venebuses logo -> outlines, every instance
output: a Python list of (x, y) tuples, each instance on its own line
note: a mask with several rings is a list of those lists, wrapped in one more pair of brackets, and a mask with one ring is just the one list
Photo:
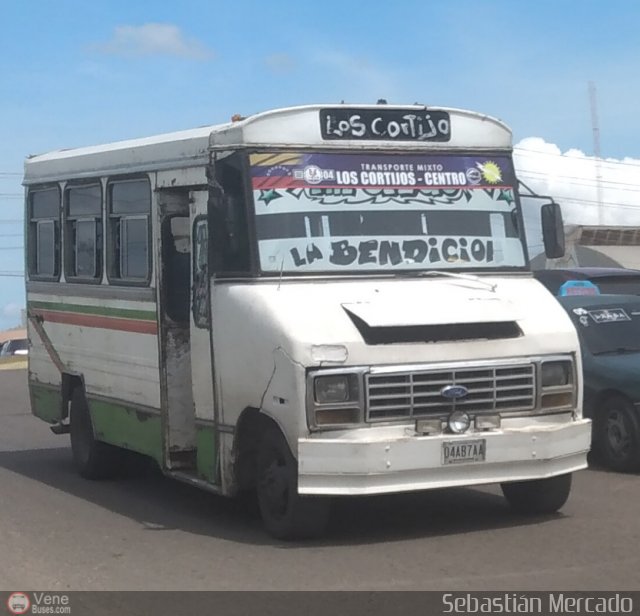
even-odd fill
[(26, 593), (20, 592), (14, 592), (7, 598), (7, 606), (10, 613), (17, 615), (21, 615), (26, 613), (30, 610), (31, 602), (29, 597)]

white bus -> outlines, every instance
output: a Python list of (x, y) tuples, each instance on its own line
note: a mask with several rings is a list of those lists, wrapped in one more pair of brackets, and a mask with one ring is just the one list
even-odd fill
[[(217, 126), (30, 157), (25, 162), (30, 395), (33, 413), (51, 424), (55, 433), (70, 433), (74, 461), (84, 478), (102, 478), (121, 468), (126, 449), (152, 457), (168, 475), (227, 496), (255, 488), (265, 528), (279, 539), (319, 534), (326, 524), (331, 497), (388, 493), (499, 482), (512, 508), (525, 512), (555, 512), (568, 498), (572, 473), (586, 466), (591, 424), (582, 417), (581, 365), (576, 332), (563, 308), (530, 273), (509, 127), (492, 117), (458, 109), (378, 105), (314, 105), (270, 111)], [(564, 249), (559, 207), (551, 202), (541, 208), (547, 255), (556, 258)]]

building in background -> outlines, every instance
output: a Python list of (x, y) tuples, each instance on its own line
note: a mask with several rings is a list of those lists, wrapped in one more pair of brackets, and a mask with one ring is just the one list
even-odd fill
[(1, 331), (0, 332), (0, 346), (4, 344), (5, 342), (10, 340), (25, 339), (27, 338), (27, 333), (25, 328), (15, 328)]
[(531, 260), (532, 269), (559, 269), (579, 267), (608, 267), (640, 269), (640, 228), (627, 226), (600, 226), (573, 225), (565, 227), (566, 250), (564, 257), (557, 259), (547, 259), (542, 253)]

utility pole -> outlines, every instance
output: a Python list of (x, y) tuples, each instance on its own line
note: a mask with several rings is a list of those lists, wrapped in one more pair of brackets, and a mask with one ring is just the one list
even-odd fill
[(597, 106), (597, 97), (596, 86), (593, 81), (589, 81), (588, 86), (590, 104), (595, 162), (596, 193), (596, 197), (598, 212), (598, 225), (602, 227), (604, 216), (602, 182), (600, 139), (600, 135)]

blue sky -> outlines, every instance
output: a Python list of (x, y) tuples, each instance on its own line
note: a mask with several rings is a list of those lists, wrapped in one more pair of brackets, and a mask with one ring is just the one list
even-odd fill
[[(145, 2), (93, 0), (26, 1), (4, 0), (2, 8), (4, 26), (0, 44), (0, 273), (23, 271), (21, 224), (22, 210), (20, 175), (25, 155), (61, 148), (107, 142), (226, 121), (235, 113), (248, 114), (274, 107), (323, 102), (373, 102), (382, 97), (393, 103), (421, 103), (474, 109), (502, 118), (514, 129), (514, 142), (533, 143), (536, 174), (544, 172), (541, 155), (551, 169), (578, 152), (593, 153), (593, 141), (587, 83), (596, 83), (602, 156), (610, 158), (612, 172), (621, 170), (640, 177), (640, 127), (638, 107), (640, 96), (640, 4), (635, 0), (598, 1), (398, 0), (392, 3), (325, 0), (321, 3), (222, 1)], [(15, 323), (25, 297), (21, 278), (0, 276), (0, 329)], [(631, 215), (630, 205), (621, 210), (609, 209), (610, 224), (618, 223), (618, 213)], [(583, 173), (577, 166), (566, 173), (575, 186)]]

